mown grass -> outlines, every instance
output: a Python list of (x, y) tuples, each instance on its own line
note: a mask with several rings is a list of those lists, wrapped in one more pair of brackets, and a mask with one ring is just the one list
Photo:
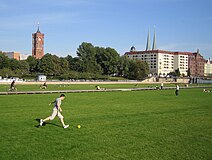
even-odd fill
[[(0, 159), (56, 159), (87, 160), (95, 159), (100, 160), (115, 160), (119, 159), (146, 160), (155, 160), (159, 159), (164, 160), (177, 159), (175, 160), (190, 159), (188, 160), (212, 159), (212, 99), (211, 101), (212, 93), (202, 93), (200, 89), (192, 89), (188, 90), (180, 90), (180, 95), (176, 97), (173, 90), (110, 92), (82, 93), (72, 93), (66, 94), (66, 98), (62, 105), (65, 122), (71, 125), (69, 129), (63, 129), (57, 117), (54, 120), (42, 127), (37, 127), (38, 123), (36, 119), (44, 118), (51, 114), (52, 107), (47, 104), (58, 97), (58, 94), (33, 95), (8, 95), (0, 96), (0, 102), (1, 130), (0, 135), (1, 139), (0, 148)], [(75, 128), (78, 124), (82, 125), (81, 129)]]
[[(144, 88), (149, 87), (151, 88), (160, 87), (160, 83), (158, 84), (139, 84), (73, 84), (69, 83), (71, 84), (47, 84), (47, 89), (40, 89), (40, 85), (38, 84), (18, 84), (16, 85), (17, 91), (43, 91), (62, 90), (94, 90), (96, 89), (95, 86), (98, 85), (100, 86), (100, 88), (110, 89), (131, 88)], [(8, 92), (10, 85), (8, 84), (0, 84), (0, 92)], [(164, 84), (164, 87), (175, 87), (176, 84)], [(197, 84), (191, 84), (188, 86), (197, 86)], [(204, 84), (204, 86), (212, 86), (211, 84)], [(184, 87), (186, 85), (184, 84), (180, 84), (180, 86)]]

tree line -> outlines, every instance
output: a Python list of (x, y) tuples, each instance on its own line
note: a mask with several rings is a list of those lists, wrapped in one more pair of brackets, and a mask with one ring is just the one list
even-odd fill
[(44, 55), (41, 59), (36, 59), (30, 55), (26, 60), (19, 61), (15, 59), (10, 59), (0, 52), (0, 76), (5, 77), (10, 77), (29, 78), (35, 77), (39, 74), (43, 74), (50, 78), (63, 80), (76, 79), (102, 79), (106, 80), (111, 76), (116, 76), (123, 77), (129, 79), (143, 80), (147, 76), (149, 72), (147, 63), (142, 61), (136, 60), (131, 60), (125, 56), (120, 56), (115, 49), (108, 47), (106, 48), (102, 47), (94, 46), (90, 43), (84, 42), (77, 48), (77, 57), (73, 57), (69, 55), (65, 57), (59, 57), (55, 55), (48, 53)]

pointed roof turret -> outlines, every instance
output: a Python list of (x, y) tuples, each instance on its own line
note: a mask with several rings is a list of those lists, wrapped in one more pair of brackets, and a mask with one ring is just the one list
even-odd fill
[(150, 39), (150, 31), (148, 31), (147, 42), (146, 47), (146, 51), (151, 50)]
[(156, 39), (156, 31), (154, 31), (154, 32), (153, 45), (152, 50), (157, 50)]
[(37, 33), (41, 33), (39, 29), (39, 21), (37, 24), (38, 26)]

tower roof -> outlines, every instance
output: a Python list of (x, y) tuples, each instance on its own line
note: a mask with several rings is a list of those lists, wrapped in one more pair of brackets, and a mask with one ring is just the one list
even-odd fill
[(149, 30), (147, 38), (146, 51), (151, 50), (150, 41), (150, 32)]
[(41, 33), (39, 29), (39, 21), (37, 25), (38, 25), (38, 28), (36, 33)]
[(156, 39), (156, 31), (154, 31), (154, 35), (153, 42), (152, 50), (157, 50)]

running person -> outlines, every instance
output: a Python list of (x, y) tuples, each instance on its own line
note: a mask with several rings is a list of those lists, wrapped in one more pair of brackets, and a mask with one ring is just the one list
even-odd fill
[(70, 125), (65, 125), (63, 118), (64, 118), (61, 113), (62, 112), (61, 105), (61, 101), (64, 100), (65, 96), (64, 94), (61, 94), (59, 98), (57, 98), (54, 102), (54, 106), (53, 110), (52, 115), (48, 117), (43, 120), (44, 119), (40, 119), (40, 126), (42, 126), (45, 121), (53, 120), (57, 114), (58, 118), (59, 117), (61, 122), (63, 126), (63, 128), (68, 128), (69, 126)]

